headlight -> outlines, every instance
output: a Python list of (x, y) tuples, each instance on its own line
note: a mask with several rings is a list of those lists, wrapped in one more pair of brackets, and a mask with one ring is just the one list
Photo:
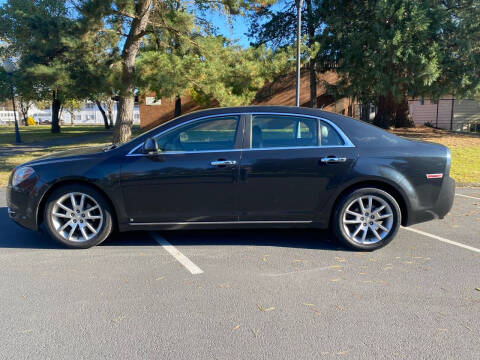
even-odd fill
[(18, 185), (35, 173), (34, 169), (30, 167), (24, 166), (26, 167), (21, 167), (15, 170), (15, 171), (12, 178), (12, 186), (16, 186)]

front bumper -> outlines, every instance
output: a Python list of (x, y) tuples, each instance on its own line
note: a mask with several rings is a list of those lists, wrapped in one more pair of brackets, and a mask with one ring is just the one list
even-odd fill
[(32, 230), (38, 230), (38, 207), (44, 191), (42, 184), (37, 179), (33, 179), (29, 182), (27, 181), (16, 187), (8, 186), (6, 192), (8, 211), (9, 217), (15, 222), (23, 227)]

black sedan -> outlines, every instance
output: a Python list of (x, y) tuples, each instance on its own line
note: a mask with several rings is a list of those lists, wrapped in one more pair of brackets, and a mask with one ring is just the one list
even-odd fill
[(371, 250), (384, 246), (393, 239), (399, 228), (445, 216), (453, 204), (455, 181), (449, 177), (450, 153), (446, 147), (437, 144), (407, 140), (368, 124), (351, 118), (314, 109), (287, 107), (241, 107), (211, 109), (182, 116), (160, 126), (121, 146), (84, 148), (37, 159), (14, 169), (9, 181), (7, 196), (9, 216), (20, 225), (36, 231), (42, 223), (50, 235), (67, 246), (86, 249), (104, 241), (112, 231), (178, 229), (289, 227), (331, 228), (339, 240), (354, 249)]

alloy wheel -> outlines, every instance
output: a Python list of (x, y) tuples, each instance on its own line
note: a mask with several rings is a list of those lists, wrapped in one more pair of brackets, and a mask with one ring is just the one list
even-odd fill
[(381, 197), (373, 195), (363, 195), (354, 199), (346, 206), (342, 216), (342, 225), (349, 239), (357, 243), (366, 245), (370, 244), (374, 244), (383, 240), (392, 231), (394, 216), (391, 206)]
[(96, 236), (101, 230), (104, 220), (104, 214), (97, 201), (92, 197), (86, 194), (79, 192), (71, 192), (60, 197), (54, 204), (51, 215), (51, 220), (57, 233), (64, 239), (75, 242), (85, 242), (90, 240)]

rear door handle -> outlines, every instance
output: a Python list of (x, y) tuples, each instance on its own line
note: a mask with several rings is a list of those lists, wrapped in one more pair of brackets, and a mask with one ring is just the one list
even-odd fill
[(237, 161), (233, 160), (218, 160), (216, 161), (212, 161), (210, 164), (213, 166), (232, 166), (237, 164)]
[(330, 164), (337, 163), (341, 163), (346, 162), (347, 158), (343, 157), (325, 157), (320, 159), (322, 163)]

